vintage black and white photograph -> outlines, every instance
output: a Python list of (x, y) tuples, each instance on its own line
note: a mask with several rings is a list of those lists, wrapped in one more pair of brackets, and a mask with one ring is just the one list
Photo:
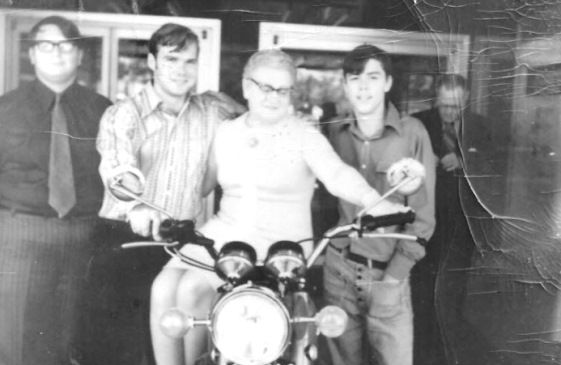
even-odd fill
[(0, 365), (552, 365), (561, 363), (561, 1), (525, 0), (0, 0)]

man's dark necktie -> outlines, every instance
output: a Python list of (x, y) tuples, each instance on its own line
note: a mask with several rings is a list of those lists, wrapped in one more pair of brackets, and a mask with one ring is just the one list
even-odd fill
[(454, 123), (452, 122), (443, 122), (442, 127), (443, 125), (443, 133), (444, 155), (451, 153), (457, 153), (458, 149), (458, 139)]
[(76, 203), (76, 197), (73, 172), (68, 130), (67, 123), (60, 101), (60, 95), (57, 93), (52, 113), (51, 138), (50, 148), (49, 171), (49, 178), (48, 182), (49, 192), (49, 204), (57, 211), (59, 218), (64, 217), (72, 208)]

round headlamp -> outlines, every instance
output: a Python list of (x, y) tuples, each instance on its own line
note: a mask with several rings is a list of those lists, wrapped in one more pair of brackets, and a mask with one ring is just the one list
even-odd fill
[(289, 343), (291, 328), (290, 316), (285, 307), (272, 291), (260, 287), (246, 286), (237, 288), (220, 299), (214, 308), (211, 317), (211, 326), (213, 342), (224, 358), (237, 364), (244, 365), (261, 365), (271, 363), (282, 355)]

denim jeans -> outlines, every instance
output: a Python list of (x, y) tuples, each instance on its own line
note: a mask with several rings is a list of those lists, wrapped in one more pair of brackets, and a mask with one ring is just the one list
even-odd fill
[(366, 364), (393, 365), (411, 365), (413, 350), (413, 317), (409, 279), (404, 280), (398, 283), (389, 283), (380, 281), (383, 274), (382, 270), (372, 268), (347, 260), (339, 253), (330, 247), (327, 251), (324, 269), (324, 285), (326, 302), (339, 306), (346, 311), (349, 316), (349, 320), (346, 331), (340, 337), (327, 340), (333, 364), (361, 365)]

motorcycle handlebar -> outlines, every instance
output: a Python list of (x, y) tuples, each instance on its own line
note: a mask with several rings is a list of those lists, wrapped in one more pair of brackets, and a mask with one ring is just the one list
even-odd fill
[[(360, 234), (382, 227), (412, 223), (415, 219), (415, 213), (412, 209), (410, 211), (379, 216), (364, 215), (351, 224), (337, 227), (329, 231), (320, 243), (316, 247), (308, 259), (307, 267), (309, 268), (325, 248), (330, 239), (343, 232), (354, 231)], [(214, 260), (218, 259), (218, 254), (214, 247), (214, 241), (197, 233), (195, 229), (195, 223), (190, 220), (180, 220), (168, 219), (161, 222), (159, 233), (162, 238), (167, 242), (178, 242), (180, 245), (188, 243), (196, 244), (205, 248)], [(417, 237), (394, 233), (392, 237), (397, 235), (404, 239), (413, 239), (425, 246), (427, 240)], [(138, 245), (127, 245), (127, 247), (138, 247)]]
[[(179, 220), (167, 219), (161, 222), (159, 232), (160, 236), (167, 242), (193, 243), (203, 246), (213, 246), (214, 241), (196, 233), (194, 221), (188, 220)], [(380, 216), (376, 216), (366, 215), (361, 217), (358, 221), (360, 231), (371, 231), (381, 227), (405, 224), (415, 221), (415, 212), (411, 210), (409, 211)]]
[(162, 238), (167, 241), (177, 241), (182, 242), (189, 241), (195, 235), (194, 230), (194, 222), (189, 220), (182, 221), (170, 219), (165, 219), (167, 220), (162, 221), (159, 228), (159, 233)]
[[(415, 217), (415, 213), (412, 209), (406, 212), (379, 216), (373, 217), (375, 216), (366, 215), (356, 219), (353, 223), (347, 225), (335, 227), (326, 233), (316, 247), (307, 260), (307, 268), (310, 268), (327, 246), (332, 238), (336, 237), (341, 234), (347, 236), (353, 232), (357, 232), (361, 235), (366, 232), (374, 230), (381, 227), (410, 223), (414, 221)], [(390, 237), (402, 239), (409, 239), (414, 240), (425, 246), (427, 241), (418, 237), (396, 233), (378, 233), (377, 237)]]
[(195, 223), (190, 220), (179, 220), (167, 219), (161, 222), (159, 232), (160, 236), (168, 242), (193, 243), (208, 248), (213, 247), (214, 241), (203, 236), (197, 234), (195, 230)]
[(371, 231), (381, 227), (384, 227), (396, 225), (400, 225), (408, 223), (412, 223), (415, 219), (415, 213), (413, 210), (409, 210), (409, 211), (374, 217), (375, 216), (367, 215), (363, 216), (358, 220), (359, 226), (360, 231)]

